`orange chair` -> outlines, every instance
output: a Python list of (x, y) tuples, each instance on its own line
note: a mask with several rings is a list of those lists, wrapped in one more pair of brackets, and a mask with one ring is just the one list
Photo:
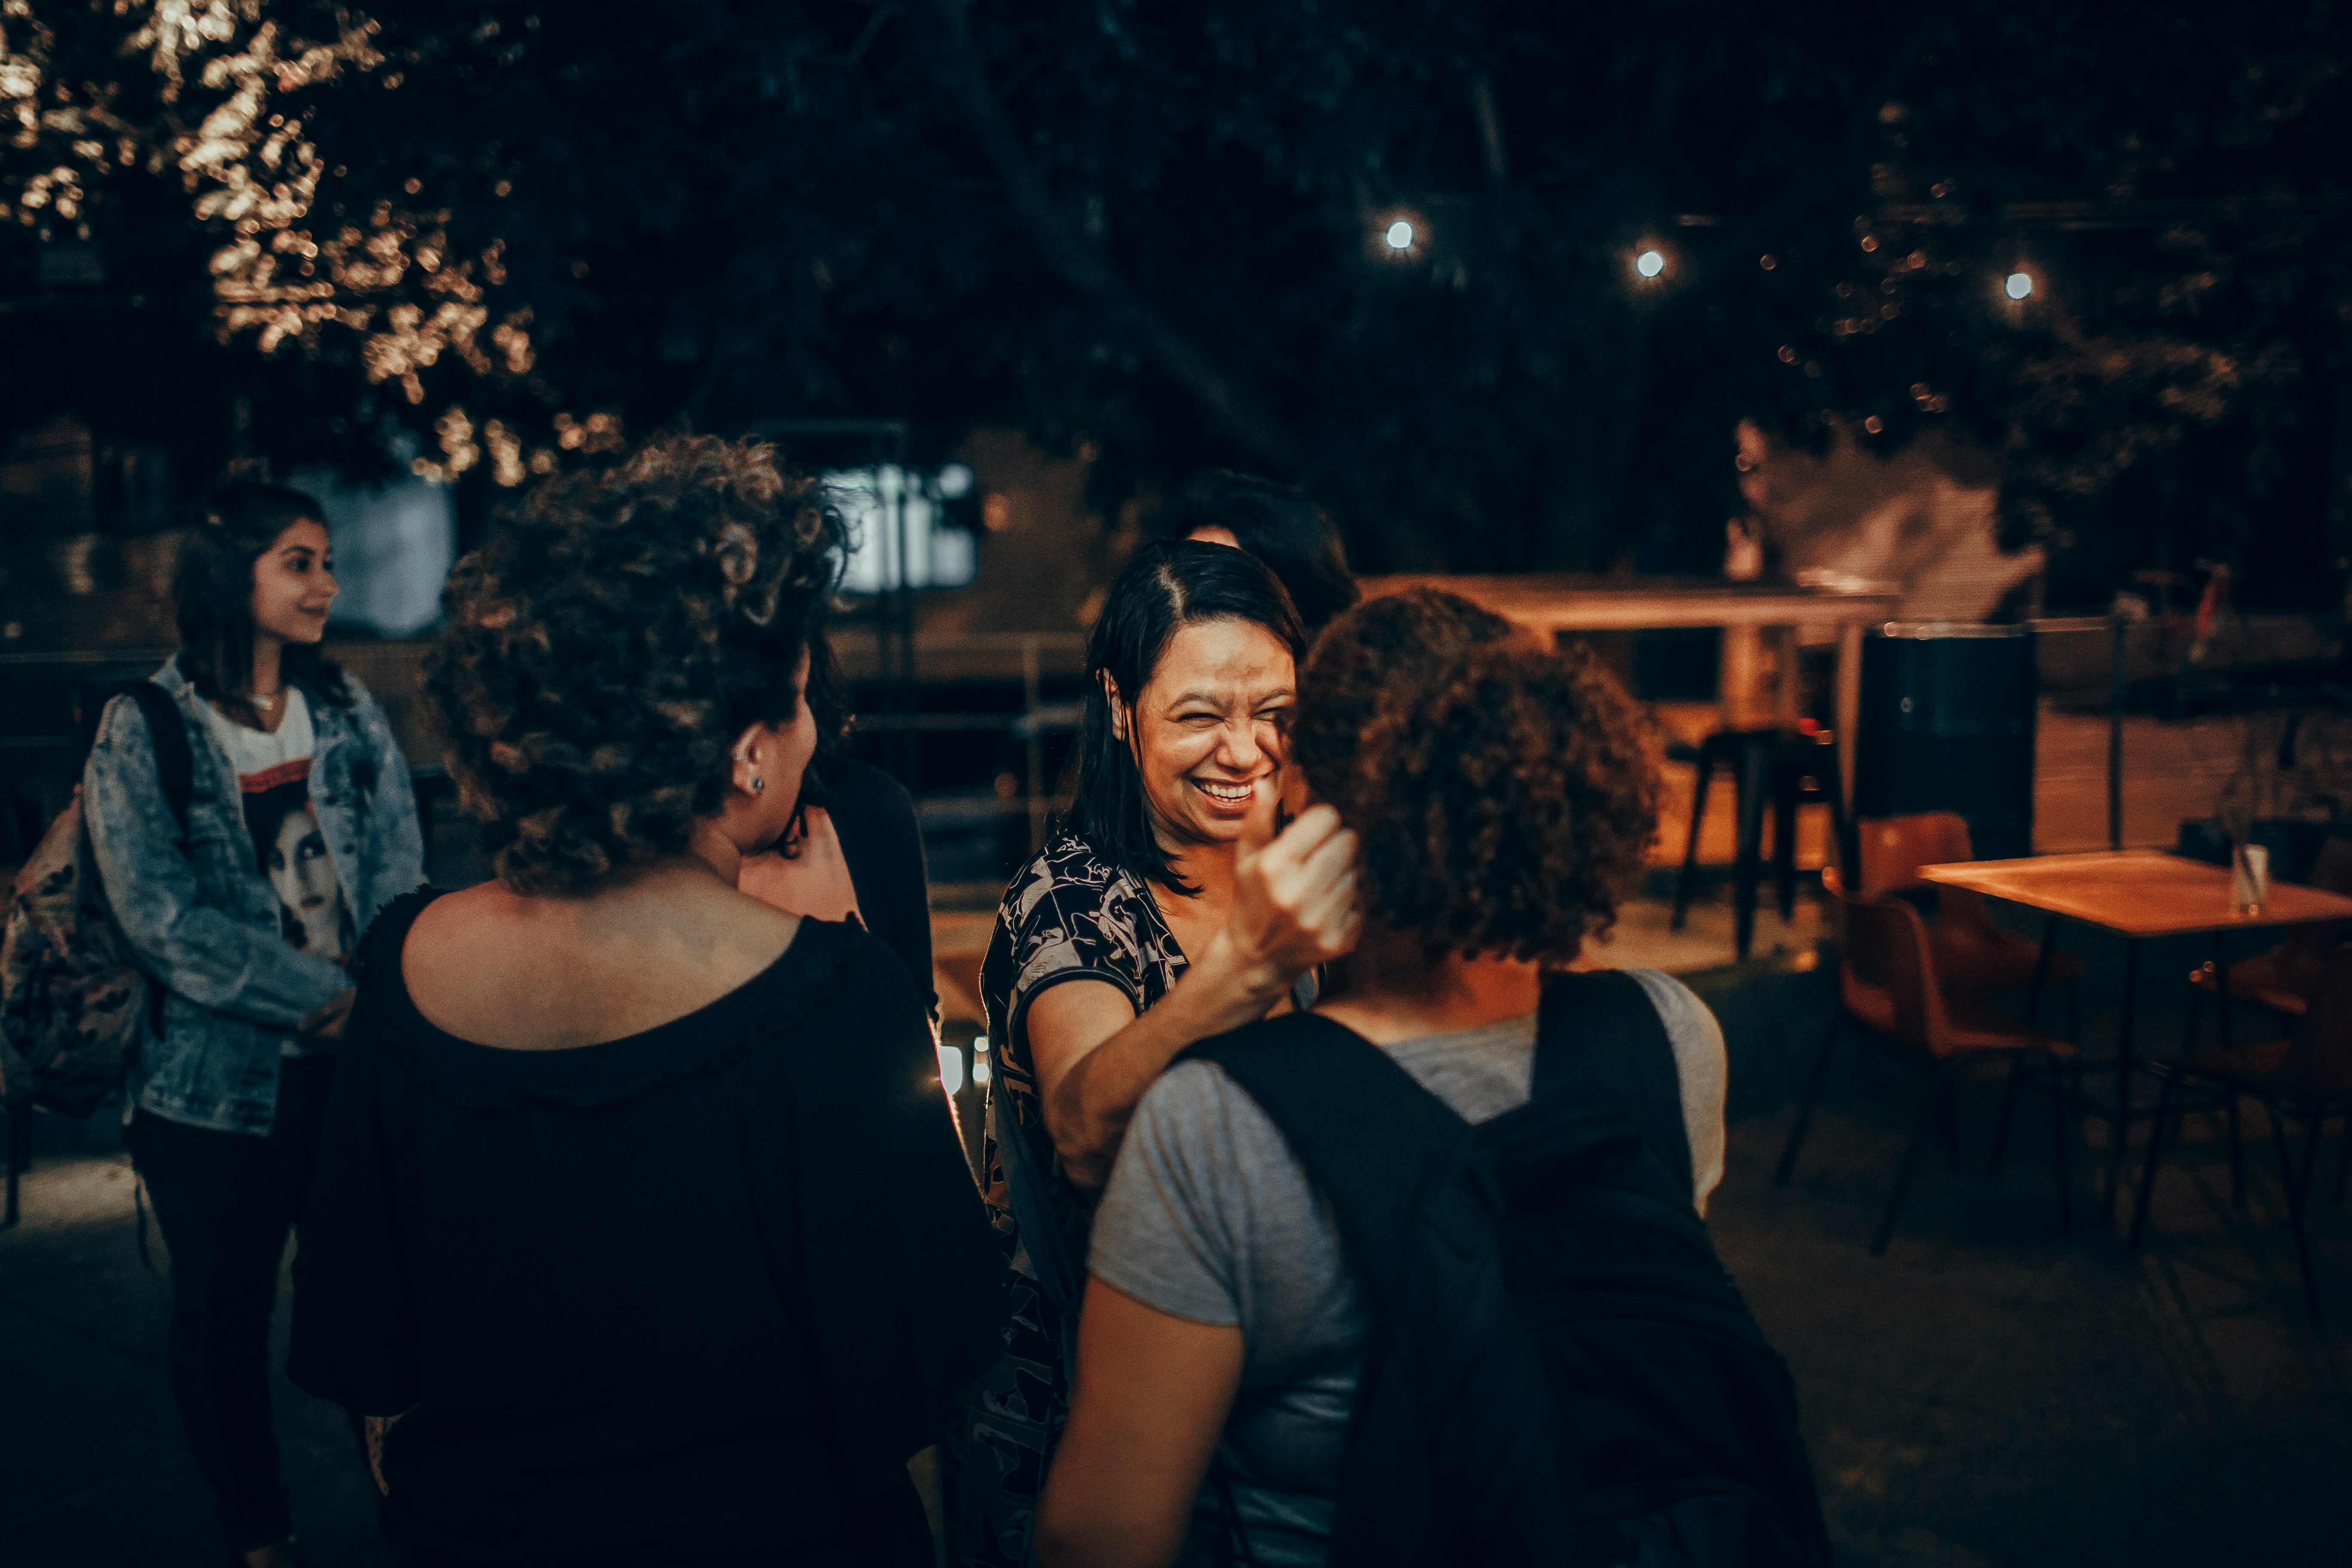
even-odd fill
[(1921, 1071), (1922, 1091), (1916, 1124), (1870, 1251), (1883, 1255), (1892, 1236), (1931, 1123), (1941, 1120), (1958, 1156), (1950, 1100), (1953, 1068), (1966, 1063), (2007, 1058), (2011, 1067), (1987, 1170), (1997, 1169), (2004, 1149), (2017, 1089), (2030, 1064), (2042, 1067), (2052, 1102), (2061, 1233), (2071, 1234), (2071, 1192), (2067, 1163), (2075, 1097), (2071, 1079), (2076, 1054), (2069, 1043), (2023, 1032), (1987, 1012), (1967, 993), (1948, 997), (1940, 981), (1927, 926), (1914, 908), (1895, 899), (1863, 900), (1847, 894), (1832, 870), (1823, 884), (1832, 898), (1839, 942), (1841, 1006), (1801, 1101), (1798, 1117), (1776, 1173), (1776, 1183), (1786, 1186), (1843, 1026), (1850, 1018), (1914, 1063)]
[[(1862, 820), (1858, 825), (1860, 893), (1865, 899), (1932, 890), (1937, 916), (1929, 929), (1938, 974), (1948, 986), (1984, 991), (2021, 989), (2034, 985), (2042, 949), (2032, 941), (2000, 928), (1988, 914), (1981, 896), (1972, 890), (1924, 882), (1917, 875), (1920, 866), (1975, 859), (1966, 822), (1956, 813), (1937, 812)], [(2053, 952), (2045, 979), (2062, 981), (2066, 986), (2071, 1035), (2076, 1033), (2076, 984), (2084, 971), (2078, 955)]]
[[(2242, 1000), (2293, 1019), (2303, 1017), (2326, 970), (2330, 954), (2347, 934), (2345, 922), (2332, 921), (2291, 928), (2277, 948), (2229, 963), (2224, 970), (2210, 960), (2190, 973), (2191, 990), (2184, 1031), (2183, 1054), (2194, 1054), (2201, 996), (2211, 994), (2220, 999), (2223, 1049), (2231, 1048), (2231, 1007)], [(2352, 839), (2336, 838), (2326, 844), (2307, 877), (2308, 885), (2340, 893), (2352, 894)]]
[[(2181, 1087), (2217, 1091), (2227, 1102), (2233, 1193), (2242, 1203), (2242, 1162), (2239, 1136), (2239, 1100), (2251, 1094), (2267, 1109), (2306, 1303), (2316, 1324), (2322, 1312), (2304, 1218), (2326, 1121), (2330, 1116), (2352, 1115), (2352, 944), (2330, 952), (2317, 984), (2291, 1037), (2205, 1057), (2149, 1060), (2144, 1068), (2163, 1079), (2127, 1245), (2136, 1251), (2144, 1234), (2165, 1134)], [(2297, 1117), (2306, 1123), (2301, 1163), (2291, 1155), (2286, 1122)]]

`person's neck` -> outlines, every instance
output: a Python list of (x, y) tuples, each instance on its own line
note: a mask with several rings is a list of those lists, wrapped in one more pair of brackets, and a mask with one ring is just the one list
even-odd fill
[(279, 638), (265, 633), (256, 634), (253, 646), (252, 665), (247, 695), (257, 697), (275, 697), (282, 689), (283, 645)]
[(1170, 868), (1183, 881), (1198, 890), (1197, 900), (1206, 906), (1223, 908), (1232, 900), (1237, 846), (1228, 843), (1196, 843), (1170, 846), (1164, 837), (1161, 845), (1170, 851)]
[(1523, 1016), (1537, 1010), (1541, 995), (1541, 973), (1538, 963), (1503, 957), (1450, 954), (1431, 962), (1422, 952), (1417, 938), (1390, 938), (1365, 945), (1342, 963), (1337, 994), (1315, 1011), (1379, 1044), (1472, 1029)]
[(555, 894), (514, 893), (493, 880), (468, 891), (504, 901), (509, 910), (541, 925), (569, 926), (584, 935), (631, 933), (647, 908), (673, 908), (679, 895), (721, 884), (731, 886), (740, 867), (740, 852), (731, 863), (725, 857), (733, 845), (706, 825), (690, 838), (687, 852), (613, 870), (579, 889)]
[(744, 849), (730, 837), (718, 820), (706, 818), (698, 821), (689, 839), (685, 859), (698, 868), (705, 868), (730, 887), (740, 884), (744, 856)]

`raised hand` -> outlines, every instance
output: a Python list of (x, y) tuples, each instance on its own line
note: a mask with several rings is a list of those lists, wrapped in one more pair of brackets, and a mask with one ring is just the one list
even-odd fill
[(1236, 848), (1234, 907), (1225, 931), (1238, 954), (1285, 987), (1301, 973), (1343, 955), (1354, 946), (1361, 922), (1355, 898), (1359, 841), (1330, 805), (1313, 805), (1276, 835), (1277, 790), (1270, 779), (1255, 784), (1252, 805)]

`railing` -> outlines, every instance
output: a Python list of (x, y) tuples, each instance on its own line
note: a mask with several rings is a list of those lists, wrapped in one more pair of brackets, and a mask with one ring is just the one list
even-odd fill
[[(1044, 682), (1049, 661), (1065, 672), (1081, 668), (1087, 638), (1082, 634), (1036, 632), (916, 637), (914, 644), (915, 702), (906, 710), (860, 714), (856, 728), (866, 732), (1010, 731), (1023, 741), (1024, 784), (1017, 795), (999, 795), (998, 812), (1026, 816), (1032, 853), (1042, 848), (1049, 818), (1069, 802), (1053, 794), (1045, 772), (1045, 751), (1048, 734), (1074, 732), (1078, 727), (1083, 703), (1045, 701)], [(923, 679), (941, 681), (1004, 675), (1017, 660), (1023, 703), (1017, 713), (924, 711), (919, 706)], [(847, 676), (876, 678), (860, 668), (850, 638), (835, 646)]]
[[(1049, 675), (1070, 676), (1082, 669), (1086, 637), (1075, 631), (917, 636), (913, 644), (915, 679), (910, 700), (883, 700), (856, 721), (858, 731), (877, 734), (965, 731), (1012, 732), (1023, 742), (1022, 787), (997, 799), (995, 814), (1025, 816), (1032, 852), (1042, 847), (1048, 821), (1068, 803), (1053, 793), (1045, 764), (1048, 736), (1076, 731), (1082, 704), (1046, 701), (1044, 684)], [(432, 752), (412, 672), (427, 644), (420, 641), (362, 641), (331, 645), (328, 651), (367, 684), (385, 708), (404, 747), (421, 757)], [(32, 670), (52, 670), (62, 686), (97, 670), (145, 674), (172, 656), (170, 647), (0, 653), (0, 680), (24, 680)], [(922, 709), (924, 684), (1018, 678), (1020, 709), (961, 712)], [(887, 662), (890, 651), (866, 624), (849, 623), (835, 627), (835, 647), (847, 678), (870, 687), (893, 684), (901, 678)], [(46, 730), (0, 735), (0, 752), (64, 752), (75, 744), (71, 733)], [(420, 778), (436, 778), (440, 770), (430, 762), (419, 764)]]

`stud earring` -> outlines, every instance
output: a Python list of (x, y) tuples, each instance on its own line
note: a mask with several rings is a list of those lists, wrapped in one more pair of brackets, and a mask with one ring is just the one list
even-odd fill
[(760, 793), (764, 791), (764, 777), (754, 776), (751, 782), (751, 788), (754, 793)]

